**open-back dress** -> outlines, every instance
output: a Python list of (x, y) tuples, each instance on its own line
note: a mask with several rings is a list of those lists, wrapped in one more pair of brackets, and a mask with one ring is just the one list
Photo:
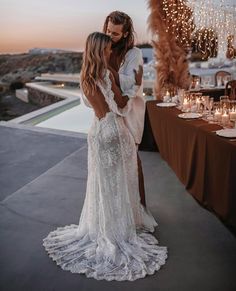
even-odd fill
[(104, 84), (99, 83), (98, 85), (109, 107), (109, 112), (99, 120), (95, 115), (93, 123), (88, 134), (88, 173), (86, 195), (78, 226), (74, 224), (58, 228), (50, 233), (42, 242), (49, 255), (63, 270), (67, 270), (73, 273), (83, 273), (98, 280), (116, 280), (120, 281), (127, 280), (132, 281), (152, 274), (165, 264), (167, 256), (167, 247), (158, 245), (157, 239), (151, 234), (157, 224), (150, 212), (140, 204), (137, 159), (137, 152), (134, 139), (124, 122), (124, 117), (129, 111), (129, 101), (124, 109), (119, 109), (115, 101), (108, 70), (104, 78)]

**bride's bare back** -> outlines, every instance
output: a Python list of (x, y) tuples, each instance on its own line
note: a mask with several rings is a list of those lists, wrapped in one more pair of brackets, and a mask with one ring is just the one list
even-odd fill
[[(90, 94), (86, 95), (87, 98), (94, 111), (97, 118), (100, 119), (104, 117), (105, 117), (106, 113), (110, 111), (109, 107), (107, 103), (103, 94), (98, 86), (97, 87), (94, 95)], [(111, 74), (110, 73), (110, 78), (112, 85), (112, 90), (114, 94), (114, 99), (117, 104), (119, 108), (124, 108), (126, 105), (128, 101), (128, 97), (126, 96), (122, 96), (121, 92), (119, 88), (116, 84)]]

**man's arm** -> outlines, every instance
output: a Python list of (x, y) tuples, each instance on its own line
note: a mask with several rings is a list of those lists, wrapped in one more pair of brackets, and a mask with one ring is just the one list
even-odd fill
[[(135, 70), (139, 73), (138, 69), (139, 69), (140, 64), (141, 66), (143, 65), (143, 61), (142, 54), (141, 50), (135, 47), (132, 50), (128, 51), (125, 57), (125, 60), (121, 67), (119, 71), (119, 75), (120, 87), (124, 95), (126, 95), (130, 97), (134, 97), (136, 96), (141, 84), (142, 84), (142, 77), (139, 86), (137, 85), (136, 80)], [(141, 78), (142, 76), (142, 71), (141, 73)]]
[[(137, 86), (141, 86), (142, 82), (143, 70), (143, 68), (140, 64), (138, 70), (135, 69), (133, 70), (135, 79), (135, 85)], [(113, 76), (117, 86), (120, 87), (119, 73), (112, 68), (110, 65), (108, 68), (111, 72)]]

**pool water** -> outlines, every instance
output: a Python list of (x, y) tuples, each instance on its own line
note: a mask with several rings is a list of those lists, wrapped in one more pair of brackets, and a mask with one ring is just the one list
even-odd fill
[(92, 109), (88, 107), (87, 107), (82, 103), (64, 111), (35, 125), (38, 127), (48, 128), (55, 129), (64, 130), (83, 133), (88, 133), (88, 131), (91, 125), (93, 118), (94, 114)]

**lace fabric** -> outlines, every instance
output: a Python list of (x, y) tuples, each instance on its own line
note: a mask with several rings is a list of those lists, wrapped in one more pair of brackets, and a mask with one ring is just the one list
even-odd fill
[(83, 273), (98, 280), (104, 279), (121, 281), (126, 280), (132, 281), (152, 274), (164, 264), (167, 257), (167, 248), (159, 246), (156, 238), (151, 233), (157, 224), (152, 215), (140, 203), (138, 183), (137, 154), (135, 143), (133, 138), (126, 126), (123, 118), (129, 111), (129, 106), (119, 109), (115, 103), (108, 72), (105, 79), (106, 86), (99, 86), (111, 111), (100, 120), (95, 117), (91, 128), (88, 134), (88, 174), (86, 194), (79, 224), (60, 227), (53, 231), (43, 240), (43, 244), (50, 257), (63, 269), (75, 273)]

